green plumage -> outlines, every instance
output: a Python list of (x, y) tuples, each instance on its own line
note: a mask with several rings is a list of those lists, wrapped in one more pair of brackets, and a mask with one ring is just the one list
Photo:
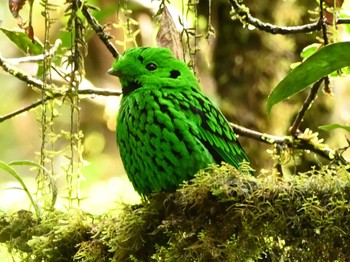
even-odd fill
[(117, 59), (109, 73), (118, 76), (122, 85), (123, 94), (118, 115), (116, 137), (124, 167), (136, 191), (144, 197), (155, 191), (173, 191), (184, 181), (192, 178), (196, 172), (212, 163), (226, 162), (238, 168), (242, 161), (249, 161), (227, 121), (218, 108), (202, 93), (196, 78), (185, 63), (174, 58), (168, 48), (131, 48)]

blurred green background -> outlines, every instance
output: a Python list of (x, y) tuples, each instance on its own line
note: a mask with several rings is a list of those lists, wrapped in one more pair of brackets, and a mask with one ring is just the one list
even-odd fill
[[(82, 202), (81, 208), (93, 213), (98, 213), (115, 206), (116, 201), (136, 202), (138, 198), (127, 178), (123, 169), (115, 142), (115, 118), (117, 113), (119, 101), (118, 97), (91, 97), (83, 97), (80, 104), (81, 128), (84, 134), (83, 144), (85, 164), (82, 171), (85, 179), (81, 184), (82, 195), (87, 198)], [(6, 163), (15, 160), (27, 160), (38, 161), (38, 154), (41, 144), (41, 135), (38, 110), (33, 110), (6, 121), (0, 123), (0, 135), (1, 139), (0, 154), (0, 160)], [(86, 63), (86, 79), (83, 83), (84, 87), (94, 87), (119, 89), (119, 84), (117, 79), (107, 75), (106, 72), (113, 62), (113, 58), (94, 36), (90, 31), (87, 36), (90, 40), (89, 52)], [(37, 101), (41, 97), (30, 89), (26, 84), (4, 72), (0, 71), (1, 94), (0, 113), (3, 116)], [(23, 191), (14, 188), (18, 187), (18, 182), (7, 173), (1, 171), (0, 190), (0, 210), (8, 211), (31, 207), (28, 199)], [(62, 1), (51, 14), (56, 20), (52, 27), (60, 30), (51, 29), (49, 38), (53, 41), (61, 37), (66, 37), (67, 33), (60, 31), (66, 20), (63, 16), (65, 6)], [(70, 125), (69, 105), (57, 105), (55, 109), (59, 111), (59, 115), (54, 121), (54, 131), (58, 133), (62, 131), (69, 131)], [(4, 34), (0, 33), (1, 48), (0, 53), (3, 58), (14, 58), (24, 56), (17, 48)], [(18, 29), (17, 20), (13, 18), (5, 2), (0, 2), (1, 27), (11, 30)], [(44, 38), (44, 18), (40, 14), (42, 8), (38, 3), (34, 3), (34, 14), (33, 24), (35, 35), (42, 42)], [(57, 156), (55, 160), (55, 172), (60, 196), (62, 197), (66, 188), (65, 174), (60, 167), (68, 161), (63, 157)], [(25, 168), (20, 168), (19, 171), (28, 187), (34, 192), (36, 191), (36, 172)], [(16, 66), (28, 74), (35, 75), (38, 67), (36, 63), (22, 63)], [(28, 4), (19, 12), (24, 21), (28, 18)], [(58, 150), (68, 142), (61, 138), (56, 142)], [(66, 200), (59, 197), (57, 206), (63, 208)], [(98, 47), (91, 47), (95, 45), (101, 45)]]
[[(193, 19), (194, 13), (182, 12), (187, 9), (185, 1), (172, 1), (170, 8), (176, 22), (178, 14), (191, 26), (196, 25), (198, 37), (195, 44), (199, 51), (195, 57), (196, 73), (200, 80), (203, 89), (220, 107), (229, 120), (246, 127), (271, 134), (280, 135), (286, 134), (294, 116), (308, 93), (304, 92), (274, 108), (271, 115), (267, 116), (265, 109), (268, 94), (290, 69), (290, 63), (300, 61), (299, 54), (304, 47), (317, 41), (318, 34), (302, 34), (285, 36), (273, 35), (243, 27), (239, 21), (231, 21), (229, 1), (210, 1), (211, 9), (209, 9), (209, 1), (200, 1), (197, 6), (197, 20)], [(84, 134), (83, 143), (84, 150), (83, 155), (85, 163), (82, 172), (85, 178), (81, 183), (82, 201), (79, 207), (95, 215), (117, 207), (120, 202), (136, 203), (140, 200), (127, 178), (121, 162), (115, 142), (115, 122), (120, 98), (111, 96), (84, 96), (80, 102), (80, 126)], [(124, 8), (134, 11), (127, 17), (137, 22), (132, 27), (133, 33), (139, 27), (140, 31), (136, 38), (137, 44), (155, 46), (159, 19), (153, 17), (159, 6), (160, 1), (130, 1), (118, 4), (114, 1), (88, 1), (102, 10), (93, 13), (101, 24), (109, 23), (110, 34), (115, 37), (112, 41), (120, 52), (134, 45), (133, 41), (127, 41), (125, 31), (112, 23), (121, 24), (126, 19)], [(0, 160), (6, 163), (16, 160), (27, 160), (38, 161), (41, 143), (39, 116), (37, 109), (0, 123)], [(319, 132), (329, 145), (336, 148), (345, 146), (347, 133), (343, 130), (336, 130), (331, 133), (317, 130), (317, 126), (333, 123), (350, 124), (350, 113), (348, 103), (350, 96), (350, 78), (341, 78), (333, 82), (334, 97), (320, 93), (317, 101), (303, 123), (303, 128), (309, 127)], [(315, 10), (318, 2), (293, 0), (277, 1), (245, 1), (254, 15), (265, 21), (282, 25), (294, 25), (311, 22), (308, 10)], [(85, 61), (86, 75), (81, 87), (120, 89), (118, 79), (106, 74), (114, 59), (92, 30), (87, 31), (88, 52)], [(3, 116), (38, 100), (40, 96), (24, 83), (0, 69), (0, 115)], [(19, 183), (6, 172), (0, 171), (0, 210), (7, 212), (30, 208), (30, 203), (25, 193), (19, 189)], [(271, 168), (273, 164), (271, 157), (266, 150), (272, 147), (244, 138), (239, 139), (249, 155), (253, 165), (258, 171)], [(52, 45), (57, 38), (62, 40), (64, 45), (69, 44), (69, 34), (62, 30), (67, 20), (64, 16), (65, 5), (63, 1), (54, 1), (57, 6), (50, 14), (56, 21), (51, 25), (50, 36)], [(67, 209), (66, 191), (67, 187), (66, 177), (62, 167), (67, 164), (67, 159), (63, 156), (56, 156), (54, 162), (54, 172), (59, 191), (57, 208)], [(58, 133), (70, 130), (69, 106), (56, 104), (59, 115), (54, 121), (53, 130)], [(5, 58), (15, 58), (24, 56), (4, 34), (0, 32), (0, 55)], [(0, 26), (10, 30), (18, 28), (17, 20), (10, 13), (7, 2), (1, 1), (0, 6)], [(36, 38), (44, 41), (44, 20), (39, 2), (34, 2), (33, 26)], [(31, 191), (36, 192), (36, 172), (26, 168), (16, 168)], [(35, 75), (38, 67), (36, 63), (22, 63), (16, 66), (30, 75)], [(304, 167), (300, 167), (301, 171), (306, 170), (319, 161), (312, 156), (305, 156)], [(346, 28), (339, 26), (336, 37), (340, 40), (349, 38)], [(67, 145), (67, 141), (61, 138), (55, 142), (55, 149), (60, 149)], [(26, 22), (28, 18), (28, 3), (19, 13)], [(0, 261), (11, 261), (8, 254), (2, 258), (0, 249)], [(349, 11), (349, 1), (345, 2), (344, 9)]]

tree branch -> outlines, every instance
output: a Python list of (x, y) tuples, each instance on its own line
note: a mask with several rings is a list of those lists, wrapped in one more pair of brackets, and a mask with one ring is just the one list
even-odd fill
[[(21, 71), (17, 68), (8, 63), (6, 59), (0, 56), (0, 67), (2, 67), (5, 72), (7, 72), (20, 80), (25, 82), (29, 85), (31, 85), (42, 90), (49, 92), (49, 95), (43, 99), (40, 100), (20, 109), (0, 117), (0, 123), (12, 118), (18, 115), (28, 111), (35, 108), (48, 101), (61, 97), (70, 95), (70, 90), (62, 91), (63, 90), (53, 85), (45, 86), (42, 81)], [(120, 90), (105, 89), (95, 88), (83, 88), (78, 90), (78, 95), (87, 95), (116, 96), (120, 96), (123, 92)]]
[(257, 131), (246, 128), (233, 123), (230, 123), (231, 127), (232, 127), (234, 132), (239, 135), (253, 139), (267, 144), (276, 144), (274, 143), (280, 144), (292, 141), (291, 136), (278, 136), (270, 135), (265, 133), (261, 133)]
[(242, 23), (246, 23), (255, 27), (262, 31), (264, 31), (273, 34), (280, 34), (284, 35), (286, 34), (305, 33), (317, 31), (321, 30), (322, 20), (316, 21), (318, 22), (303, 25), (299, 26), (280, 27), (269, 23), (265, 23), (254, 17), (249, 13), (249, 9), (245, 6), (239, 4), (237, 0), (228, 0)]
[(343, 18), (339, 18), (341, 19), (338, 19), (336, 23), (339, 24), (350, 24), (350, 19)]
[(316, 99), (317, 93), (321, 85), (325, 78), (322, 78), (313, 85), (308, 95), (296, 117), (293, 122), (293, 123), (290, 128), (289, 131), (292, 135), (295, 135), (297, 133), (303, 118), (306, 112), (310, 107), (312, 102)]
[(43, 103), (43, 100), (39, 100), (39, 101), (15, 111), (4, 116), (1, 116), (0, 119), (0, 123), (4, 122), (6, 120), (13, 118), (18, 115), (28, 111), (37, 107)]
[(99, 38), (105, 45), (109, 51), (110, 51), (114, 58), (117, 58), (119, 55), (116, 49), (109, 40), (112, 38), (112, 37), (104, 32), (104, 27), (99, 24), (97, 20), (93, 17), (89, 11), (89, 8), (93, 8), (91, 6), (83, 2), (82, 7), (82, 12), (84, 16)]
[(308, 150), (317, 154), (326, 159), (330, 161), (338, 160), (344, 164), (350, 164), (348, 161), (347, 161), (340, 155), (326, 145), (321, 143), (319, 140), (313, 139), (316, 136), (313, 136), (308, 133), (300, 133), (294, 136), (277, 136), (263, 133), (240, 126), (232, 123), (230, 124), (236, 134), (256, 140), (267, 144), (274, 145), (280, 145), (284, 148), (303, 150)]
[[(0, 117), (0, 123), (17, 116), (25, 112), (27, 112), (47, 102), (60, 97), (69, 96), (71, 90), (67, 90), (67, 92), (54, 93), (40, 100), (20, 109), (3, 116)], [(93, 95), (108, 96), (118, 96), (122, 94), (121, 90), (112, 90), (104, 89), (92, 88), (88, 88), (86, 89), (82, 89), (78, 90), (78, 94), (81, 95), (90, 95), (95, 96)]]
[(109, 96), (118, 96), (122, 95), (122, 91), (120, 90), (109, 89), (91, 88), (82, 88), (84, 89), (79, 89), (78, 92), (79, 95), (92, 95)]
[(319, 15), (320, 17), (319, 21), (323, 22), (321, 23), (322, 35), (324, 43), (324, 45), (327, 45), (329, 43), (327, 33), (327, 27), (325, 23), (324, 22), (324, 9), (323, 11), (324, 4), (323, 6), (324, 1), (322, 0), (320, 0), (319, 5), (320, 11)]
[[(328, 76), (326, 76), (316, 82), (316, 84), (315, 82), (311, 88), (310, 92), (307, 97), (303, 104), (302, 108), (299, 111), (290, 128), (289, 131), (292, 135), (296, 135), (298, 131), (303, 118), (306, 112), (311, 106), (311, 105), (315, 100), (319, 89), (323, 81), (325, 84), (325, 88), (329, 90), (329, 81)], [(327, 30), (326, 23), (322, 22), (321, 25), (322, 34), (324, 43), (324, 46), (328, 44)], [(323, 9), (323, 0), (320, 0), (319, 7), (320, 7), (320, 11), (319, 15), (320, 17), (319, 21), (321, 21), (323, 21), (324, 14)]]
[(12, 64), (12, 65), (16, 64), (34, 62), (38, 62), (43, 61), (46, 57), (50, 56), (54, 56), (58, 49), (62, 43), (63, 42), (59, 39), (57, 39), (52, 47), (49, 51), (44, 54), (37, 55), (33, 56), (27, 56), (16, 58), (10, 58), (5, 59), (6, 62)]
[(29, 85), (31, 85), (37, 87), (41, 89), (45, 86), (44, 85), (42, 81), (35, 78), (21, 71), (14, 67), (6, 61), (6, 59), (0, 56), (0, 67), (2, 67), (4, 71), (25, 82)]

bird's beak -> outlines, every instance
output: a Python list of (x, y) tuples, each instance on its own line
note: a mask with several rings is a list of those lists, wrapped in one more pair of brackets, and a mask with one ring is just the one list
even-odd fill
[(109, 75), (118, 76), (120, 75), (118, 71), (113, 70), (113, 68), (109, 69), (107, 72)]

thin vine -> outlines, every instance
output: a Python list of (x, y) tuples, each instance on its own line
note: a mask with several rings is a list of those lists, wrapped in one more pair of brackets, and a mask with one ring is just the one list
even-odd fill
[(71, 32), (70, 36), (71, 38), (70, 56), (68, 57), (67, 66), (70, 70), (68, 74), (69, 83), (69, 87), (67, 95), (67, 99), (70, 103), (70, 130), (67, 137), (69, 140), (69, 153), (66, 157), (70, 160), (68, 166), (63, 168), (66, 174), (66, 180), (68, 185), (67, 196), (70, 208), (73, 204), (74, 199), (79, 207), (82, 198), (80, 188), (81, 182), (83, 179), (82, 169), (83, 159), (82, 154), (83, 150), (81, 142), (83, 137), (83, 133), (80, 129), (80, 99), (78, 94), (79, 86), (84, 74), (84, 58), (86, 54), (85, 50), (87, 49), (85, 38), (85, 25), (83, 20), (78, 14), (81, 8), (81, 2), (78, 0), (73, 0), (68, 2), (69, 6), (66, 11), (66, 14), (69, 18), (67, 25), (67, 30)]
[[(55, 117), (54, 112), (55, 101), (51, 101), (47, 103), (42, 102), (40, 115), (38, 120), (41, 126), (41, 144), (40, 151), (38, 156), (40, 165), (49, 169), (52, 176), (54, 176), (54, 168), (53, 163), (54, 159), (54, 139), (51, 139), (55, 132), (54, 131), (53, 122)], [(53, 22), (50, 12), (54, 10), (54, 6), (48, 2), (50, 0), (43, 0), (42, 5), (44, 8), (42, 15), (44, 16), (45, 24), (44, 42), (42, 66), (43, 68), (42, 80), (43, 88), (39, 91), (41, 94), (41, 100), (45, 101), (49, 95), (46, 91), (52, 80), (51, 70), (52, 62), (51, 56), (45, 54), (50, 52), (51, 47), (50, 40), (50, 35), (51, 25)], [(48, 208), (53, 208), (52, 203), (47, 203), (47, 196), (51, 196), (51, 188), (47, 186), (48, 176), (46, 172), (43, 172), (43, 169), (38, 169), (37, 179), (37, 197), (43, 199), (43, 207)]]

